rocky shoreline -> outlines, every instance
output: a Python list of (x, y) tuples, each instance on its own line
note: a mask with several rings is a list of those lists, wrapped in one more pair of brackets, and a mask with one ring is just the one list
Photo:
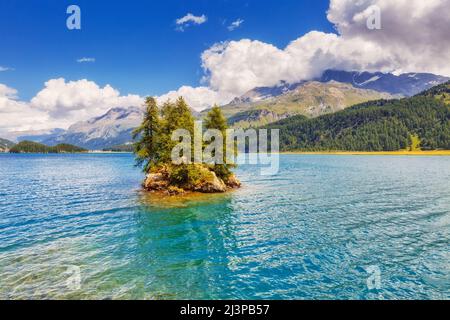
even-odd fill
[(169, 195), (182, 195), (190, 192), (205, 193), (223, 193), (233, 189), (237, 189), (241, 187), (241, 183), (233, 173), (226, 179), (222, 179), (217, 177), (216, 173), (205, 166), (193, 164), (193, 167), (197, 175), (187, 183), (180, 185), (173, 181), (172, 177), (172, 168), (165, 166), (147, 174), (142, 186), (146, 191), (162, 193)]

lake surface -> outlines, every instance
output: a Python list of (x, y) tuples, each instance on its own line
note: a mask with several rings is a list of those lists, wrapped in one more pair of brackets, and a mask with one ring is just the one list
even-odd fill
[(254, 166), (242, 166), (236, 172), (244, 184), (243, 189), (224, 195), (176, 199), (157, 199), (140, 192), (141, 171), (133, 167), (133, 156), (128, 154), (34, 155), (14, 155), (0, 154), (0, 299), (34, 298), (101, 299), (450, 299), (450, 157), (424, 157), (281, 155), (279, 175), (262, 177)]

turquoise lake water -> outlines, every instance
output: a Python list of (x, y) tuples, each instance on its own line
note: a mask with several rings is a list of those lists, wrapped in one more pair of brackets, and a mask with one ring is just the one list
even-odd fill
[(1, 154), (0, 162), (0, 299), (35, 298), (94, 299), (450, 299), (450, 157), (281, 155), (279, 175), (262, 177), (254, 166), (241, 166), (236, 173), (245, 185), (242, 189), (225, 195), (180, 199), (157, 199), (140, 192), (141, 171), (133, 167), (133, 156), (128, 154), (34, 155), (13, 155)]

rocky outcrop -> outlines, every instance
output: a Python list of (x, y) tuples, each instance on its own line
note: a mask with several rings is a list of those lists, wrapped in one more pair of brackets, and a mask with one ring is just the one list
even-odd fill
[(228, 179), (226, 182), (227, 187), (232, 189), (236, 189), (241, 187), (241, 183), (233, 173)]
[(212, 193), (225, 193), (227, 190), (239, 188), (241, 184), (234, 174), (232, 175), (225, 181), (217, 177), (216, 173), (206, 166), (202, 165), (194, 164), (186, 171), (189, 176), (187, 182), (181, 183), (174, 182), (174, 176), (177, 169), (172, 168), (168, 166), (164, 166), (151, 173), (147, 174), (146, 178), (143, 184), (145, 190), (153, 192), (162, 192), (169, 195), (180, 195), (189, 192)]
[(169, 186), (165, 192), (168, 195), (173, 196), (178, 195), (182, 195), (186, 193), (184, 189), (179, 188), (175, 186)]
[(206, 168), (203, 168), (202, 171), (203, 171), (203, 175), (201, 179), (200, 179), (192, 186), (193, 190), (198, 192), (205, 193), (220, 193), (225, 192), (227, 191), (227, 187), (223, 181), (223, 180), (218, 178), (215, 173), (211, 171)]
[(152, 173), (148, 174), (144, 182), (144, 187), (146, 190), (153, 191), (160, 191), (167, 190), (169, 186), (169, 182), (167, 177), (162, 173)]

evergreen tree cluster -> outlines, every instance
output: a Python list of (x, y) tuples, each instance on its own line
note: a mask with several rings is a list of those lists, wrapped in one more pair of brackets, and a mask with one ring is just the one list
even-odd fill
[[(180, 141), (172, 141), (172, 134), (175, 130), (182, 129), (187, 130), (190, 134), (192, 138), (192, 151), (194, 141), (194, 123), (195, 119), (190, 108), (182, 97), (178, 98), (175, 102), (168, 101), (159, 107), (155, 99), (149, 96), (145, 101), (146, 110), (142, 124), (133, 132), (134, 145), (134, 149), (137, 165), (143, 168), (146, 173), (157, 170), (163, 166), (170, 167), (171, 177), (175, 185), (182, 185), (195, 178), (198, 173), (198, 165), (192, 163), (186, 164), (173, 164), (171, 157), (172, 150)], [(204, 121), (203, 129), (215, 129), (220, 130), (225, 140), (226, 129), (228, 128), (226, 119), (223, 115), (221, 110), (218, 106), (214, 106), (208, 113)], [(232, 173), (231, 171), (232, 165), (224, 164), (201, 164), (214, 172), (217, 176), (225, 181)], [(225, 142), (223, 155), (225, 161), (226, 149)], [(193, 162), (194, 153), (192, 152), (190, 161)]]

